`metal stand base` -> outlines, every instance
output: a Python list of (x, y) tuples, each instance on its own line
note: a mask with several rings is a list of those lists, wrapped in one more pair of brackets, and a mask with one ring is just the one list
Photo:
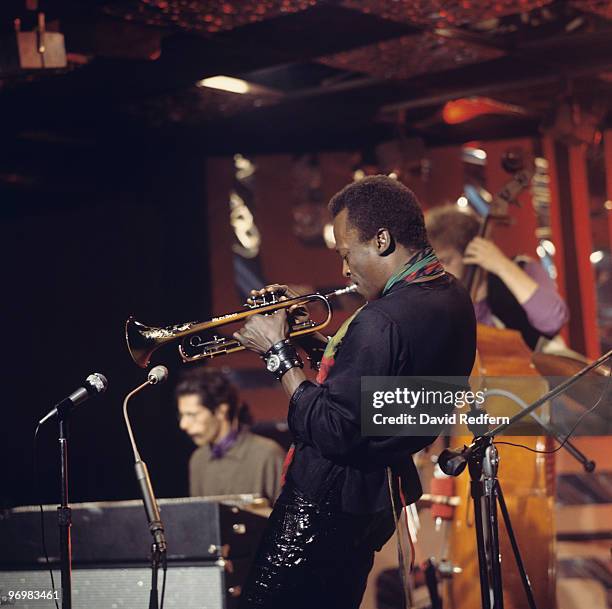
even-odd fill
[(498, 517), (497, 508), (499, 504), (527, 600), (529, 609), (537, 609), (529, 579), (525, 570), (497, 474), (499, 463), (499, 456), (491, 438), (477, 438), (475, 448), (469, 456), (468, 464), (471, 480), (471, 494), (474, 504), (475, 523), (479, 564), (482, 609), (503, 609), (504, 604), (503, 595), (502, 569), (499, 545)]
[(71, 542), (71, 509), (68, 504), (69, 500), (68, 450), (69, 418), (71, 403), (68, 399), (57, 405), (59, 428), (60, 466), (61, 474), (61, 502), (58, 508), (58, 519), (61, 574), (62, 604), (62, 609), (71, 609), (72, 605)]
[(158, 574), (160, 562), (160, 552), (156, 543), (154, 542), (151, 548), (151, 587), (149, 601), (149, 609), (158, 609), (159, 605), (158, 596)]

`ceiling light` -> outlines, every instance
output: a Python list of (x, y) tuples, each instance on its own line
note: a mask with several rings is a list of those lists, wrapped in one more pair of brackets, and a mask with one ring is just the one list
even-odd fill
[(599, 250), (592, 252), (590, 256), (590, 262), (593, 264), (597, 264), (603, 260), (604, 256), (604, 252), (600, 250)]
[(469, 98), (462, 98), (446, 102), (442, 110), (442, 118), (444, 122), (450, 125), (459, 124), (473, 119), (479, 116), (490, 114), (501, 115), (518, 115), (520, 116), (528, 114), (524, 108), (485, 97), (471, 97)]
[(243, 80), (231, 77), (221, 75), (203, 79), (197, 82), (197, 86), (217, 89), (240, 94), (245, 94), (249, 92), (250, 88), (249, 83)]
[(464, 145), (461, 150), (461, 158), (463, 162), (479, 166), (485, 166), (487, 161), (487, 155), (485, 151), (480, 148), (470, 145)]
[(485, 151), (481, 149), (473, 149), (472, 151), (472, 155), (481, 160), (485, 160), (487, 157), (487, 155)]

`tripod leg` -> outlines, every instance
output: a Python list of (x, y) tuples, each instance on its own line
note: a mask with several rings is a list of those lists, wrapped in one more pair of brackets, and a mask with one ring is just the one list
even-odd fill
[(511, 543), (514, 556), (520, 575), (530, 609), (537, 609), (530, 581), (525, 569), (512, 526), (510, 518), (499, 481), (496, 481), (496, 491), (503, 517), (506, 530)]
[(487, 555), (485, 547), (485, 539), (483, 525), (483, 511), (482, 492), (483, 482), (474, 479), (471, 483), (471, 493), (474, 503), (474, 514), (479, 566), (481, 597), (482, 609), (491, 609), (491, 602)]
[[(494, 604), (494, 609), (503, 609), (503, 591), (499, 544), (497, 508), (497, 499), (495, 489), (491, 487), (490, 492), (486, 491), (485, 501), (486, 505), (488, 545), (490, 553), (491, 577), (492, 581)], [(492, 485), (492, 481), (485, 481), (485, 485)]]
[(429, 592), (431, 604), (431, 609), (442, 609), (442, 602), (438, 590), (438, 580), (436, 566), (431, 558), (426, 561), (426, 565), (424, 571), (426, 583)]

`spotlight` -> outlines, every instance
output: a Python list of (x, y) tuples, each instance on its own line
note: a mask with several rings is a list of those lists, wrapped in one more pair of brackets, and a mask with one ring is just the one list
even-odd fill
[(197, 86), (217, 89), (240, 94), (247, 94), (250, 90), (250, 84), (243, 80), (226, 76), (220, 75), (203, 79), (197, 82)]

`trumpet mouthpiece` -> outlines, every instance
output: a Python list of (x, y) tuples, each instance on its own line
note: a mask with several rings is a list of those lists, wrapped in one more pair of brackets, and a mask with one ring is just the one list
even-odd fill
[(354, 284), (350, 284), (349, 286), (342, 288), (338, 289), (331, 293), (332, 296), (338, 296), (351, 293), (356, 292), (358, 286)]

